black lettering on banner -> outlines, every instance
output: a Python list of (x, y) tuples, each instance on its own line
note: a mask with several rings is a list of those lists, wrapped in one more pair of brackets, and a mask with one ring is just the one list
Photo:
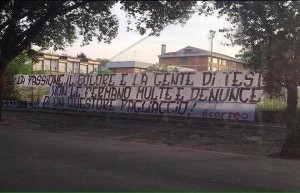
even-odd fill
[(148, 99), (157, 100), (158, 98), (158, 96), (154, 96), (155, 92), (155, 87), (147, 86), (139, 86), (138, 88), (137, 86), (136, 98), (139, 99)]
[(10, 108), (14, 108), (18, 107), (18, 101), (16, 100), (11, 100), (13, 99), (9, 100), (2, 100), (2, 106), (5, 107)]
[(50, 105), (51, 97), (47, 96), (44, 96), (44, 98), (42, 102), (42, 106), (45, 107), (49, 106)]
[(207, 101), (207, 99), (208, 97), (204, 95), (204, 91), (208, 91), (210, 89), (206, 88), (201, 88), (201, 89), (198, 101)]
[(144, 86), (147, 85), (148, 81), (148, 77), (146, 73), (142, 73), (141, 76), (142, 74), (141, 79), (141, 85), (140, 83), (141, 87), (143, 84)]
[(17, 85), (23, 85), (25, 82), (25, 77), (23, 75), (19, 75), (18, 77), (17, 75), (16, 81), (15, 81)]
[(171, 92), (169, 91), (173, 89), (173, 87), (166, 87), (165, 96), (164, 95), (164, 100), (171, 100), (172, 98), (172, 97), (169, 92)]
[(126, 86), (127, 82), (124, 81), (124, 78), (129, 74), (127, 73), (122, 73), (121, 75), (122, 77), (120, 82), (120, 86)]
[(194, 72), (188, 72), (172, 73), (166, 72), (162, 73), (156, 72), (154, 74), (154, 85), (157, 86), (181, 86), (185, 85), (186, 86), (193, 85), (194, 83), (195, 82), (191, 81), (191, 75), (193, 75), (196, 73)]
[(261, 97), (257, 98), (256, 91), (261, 89), (255, 88), (251, 88), (252, 92), (250, 96), (250, 100), (248, 101), (251, 103), (259, 103), (261, 100), (261, 98), (259, 98)]
[(78, 78), (77, 85), (79, 86), (83, 86), (84, 84), (84, 75), (79, 75)]
[(63, 109), (64, 105), (64, 98), (62, 97), (51, 97), (53, 98), (52, 102), (53, 100), (53, 107), (62, 107)]
[[(252, 119), (253, 114), (241, 112), (236, 112), (217, 110), (218, 109), (230, 108), (230, 105), (214, 105), (217, 103), (247, 104), (240, 109), (245, 109), (249, 107), (253, 108), (252, 104), (256, 104), (262, 100), (262, 88), (257, 86), (261, 80), (257, 80), (260, 76), (253, 72), (195, 72), (163, 73), (158, 72), (154, 73), (138, 73), (128, 76), (127, 72), (123, 74), (75, 75), (73, 80), (72, 76), (62, 75), (29, 75), (16, 77), (15, 83), (26, 84), (35, 86), (48, 85), (52, 85), (50, 96), (44, 97), (40, 104), (44, 104), (43, 106), (58, 108), (66, 108), (78, 110), (109, 111), (136, 113), (187, 116), (198, 116), (219, 118), (244, 120)], [(198, 105), (194, 112), (191, 113), (189, 102), (193, 104), (204, 104), (208, 106), (204, 108), (215, 108), (215, 110), (210, 109), (206, 113), (203, 109), (200, 114), (201, 105)], [(192, 77), (195, 75), (200, 75), (200, 79)], [(62, 84), (62, 77), (65, 82)]]
[(250, 90), (250, 88), (240, 88), (240, 90), (239, 99), (241, 103), (247, 103), (249, 100), (249, 98), (245, 98), (245, 100), (243, 95), (245, 93), (242, 91), (246, 90)]
[(215, 111), (209, 111), (208, 109), (204, 109), (201, 115), (202, 115), (202, 117), (214, 118), (229, 119), (243, 120), (247, 120), (249, 116), (248, 113), (244, 113), (234, 112), (235, 111), (231, 112), (225, 111), (226, 112), (222, 111), (223, 112)]
[(225, 85), (227, 88), (228, 84), (229, 74), (233, 73), (231, 72), (223, 72), (224, 75), (225, 73)]
[(160, 81), (158, 81), (158, 76), (162, 75), (164, 73), (155, 72), (154, 75), (154, 85), (156, 86), (160, 86), (162, 82)]
[[(200, 92), (200, 87), (195, 87), (191, 88), (191, 93), (190, 100), (196, 100), (197, 99)], [(193, 93), (197, 92), (196, 93), (196, 94)]]
[[(53, 76), (54, 75), (49, 75), (48, 78), (48, 85), (52, 85), (54, 83)], [(37, 83), (35, 84), (38, 85), (41, 83), (39, 82)]]
[(72, 75), (67, 75), (67, 79), (65, 83), (63, 84), (66, 85), (71, 86), (73, 84), (72, 81)]
[(122, 101), (121, 99), (121, 106), (120, 108), (121, 112), (138, 113), (142, 113), (159, 114), (164, 115), (162, 114), (173, 115), (182, 115), (186, 114), (187, 109), (188, 105), (188, 102), (182, 101), (163, 101), (135, 100), (127, 100), (123, 99)]
[(103, 98), (103, 92), (105, 87), (98, 87), (98, 91), (97, 98)]
[(47, 76), (46, 75), (42, 75), (41, 78), (41, 84), (40, 85), (42, 86), (47, 85)]
[[(219, 91), (221, 90), (218, 89), (211, 89), (210, 92), (208, 99), (208, 101), (209, 101), (212, 102), (210, 101), (218, 102)], [(213, 92), (216, 91), (215, 93)]]
[(36, 77), (33, 75), (29, 75), (28, 78), (29, 83), (28, 83), (30, 86), (35, 84), (33, 84), (34, 81), (32, 80)]
[(136, 79), (138, 74), (136, 73), (135, 72), (132, 84), (132, 86), (135, 86), (136, 84)]
[(28, 75), (28, 85), (31, 86), (44, 86), (61, 85), (65, 84), (62, 82), (62, 76), (63, 78), (64, 74), (59, 74), (61, 75)]
[(169, 86), (170, 82), (167, 81), (169, 76), (170, 76), (171, 73), (166, 72), (163, 74), (164, 76), (161, 86)]
[(191, 86), (195, 84), (194, 83), (193, 80), (192, 82), (190, 78), (192, 77), (190, 76), (195, 74), (195, 72), (187, 72), (187, 76), (185, 84), (186, 86), (191, 85)]
[(182, 73), (172, 73), (172, 75), (170, 85), (178, 85), (179, 76), (181, 75), (182, 77)]
[(50, 87), (52, 88), (51, 89), (52, 91), (51, 96), (67, 96), (68, 87), (64, 86), (57, 85), (59, 86), (54, 85)]
[(223, 91), (224, 93), (225, 89), (221, 88), (223, 89), (220, 89), (219, 100), (220, 102), (224, 102), (228, 99), (230, 91), (230, 89), (226, 89), (226, 94), (224, 95)]
[(215, 78), (216, 72), (212, 73), (214, 72), (203, 72), (203, 77), (202, 86), (206, 86), (209, 85), (214, 86), (215, 80)]
[[(249, 74), (246, 74), (244, 80), (245, 78), (245, 81), (249, 81), (248, 85), (246, 82), (244, 82), (243, 86), (244, 85), (246, 87), (251, 87), (253, 85), (254, 81), (254, 72), (250, 72)], [(250, 76), (252, 77), (249, 77)]]
[(240, 82), (238, 76), (238, 75), (242, 74), (242, 72), (233, 72), (233, 77), (232, 86), (241, 86), (242, 84), (241, 80)]
[(88, 110), (107, 111), (113, 111), (114, 109), (114, 104), (115, 99), (98, 99), (92, 98), (74, 97), (68, 97), (68, 103), (67, 105), (69, 109), (75, 109)]
[(177, 92), (175, 100), (183, 100), (184, 98), (181, 94), (181, 90), (185, 89), (183, 88), (185, 87), (177, 87)]
[[(98, 87), (98, 95), (96, 95), (94, 96), (98, 98), (117, 99), (128, 99), (130, 97), (131, 91), (131, 87), (129, 86), (125, 87)], [(94, 90), (93, 92), (95, 93)]]
[(72, 97), (80, 97), (80, 94), (81, 86), (71, 86), (70, 95)]

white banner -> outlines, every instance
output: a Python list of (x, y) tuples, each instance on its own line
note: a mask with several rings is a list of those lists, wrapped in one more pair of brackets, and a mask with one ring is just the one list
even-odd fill
[(124, 73), (91, 75), (69, 74), (53, 74), (31, 75), (24, 75), (20, 74), (15, 76), (15, 84), (18, 86), (40, 86), (63, 85), (69, 85), (86, 87), (87, 86), (97, 86), (95, 87), (104, 86), (168, 86), (185, 87), (189, 86), (200, 87), (258, 87), (262, 86), (262, 78), (260, 74), (249, 71), (244, 71), (242, 72), (172, 72), (168, 72), (164, 73), (160, 72), (136, 73)]
[(254, 119), (255, 109), (255, 105), (263, 100), (264, 96), (264, 91), (262, 90), (263, 82), (260, 74), (248, 71), (242, 72), (180, 72), (164, 73), (158, 72), (140, 73), (85, 75), (76, 74), (44, 75), (16, 75), (15, 82), (17, 86), (51, 86), (49, 95), (43, 97), (40, 102), (39, 107), (82, 110), (89, 111), (134, 113), (185, 116), (223, 119), (246, 120), (250, 121)]
[(223, 119), (244, 120), (250, 121), (254, 120), (255, 105), (251, 104), (223, 103), (206, 103), (194, 101), (162, 101), (164, 100), (156, 101), (145, 100), (119, 99), (104, 99), (73, 97), (66, 97), (44, 96), (39, 103), (41, 107), (62, 109), (79, 110), (87, 111), (106, 112), (131, 113), (149, 114), (160, 115), (183, 116), (190, 117), (213, 118)]

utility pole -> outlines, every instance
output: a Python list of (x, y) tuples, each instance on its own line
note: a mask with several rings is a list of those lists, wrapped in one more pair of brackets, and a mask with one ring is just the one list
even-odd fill
[(212, 71), (213, 67), (212, 68), (213, 56), (213, 39), (215, 36), (216, 31), (212, 30), (210, 30), (209, 33), (208, 39), (212, 40), (211, 41), (211, 45), (210, 56), (210, 71)]

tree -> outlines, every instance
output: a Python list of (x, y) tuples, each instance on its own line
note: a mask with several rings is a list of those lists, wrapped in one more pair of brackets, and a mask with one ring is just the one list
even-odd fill
[[(192, 14), (196, 1), (83, 1), (79, 0), (67, 1), (29, 1), (12, 0), (10, 1), (1, 1), (0, 6), (0, 101), (2, 105), (3, 82), (6, 70), (9, 63), (26, 49), (28, 49), (32, 46), (39, 46), (42, 50), (51, 47), (55, 49), (62, 49), (66, 46), (72, 44), (78, 35), (83, 37), (83, 45), (88, 44), (93, 38), (97, 38), (99, 42), (102, 41), (109, 43), (112, 39), (116, 37), (118, 30), (118, 22), (117, 18), (112, 12), (112, 7), (119, 2), (123, 10), (127, 13), (128, 19), (128, 29), (135, 29), (141, 34), (148, 33), (152, 35), (157, 35), (166, 25), (171, 24), (184, 23)], [(1, 118), (1, 110), (0, 108), (0, 120)]]
[(178, 72), (178, 68), (175, 66), (171, 66), (170, 64), (166, 64), (158, 63), (156, 64), (154, 64), (150, 66), (146, 69), (146, 72)]
[[(300, 75), (300, 2), (296, 1), (222, 1), (214, 3), (215, 7), (220, 15), (225, 15), (228, 21), (232, 23), (234, 27), (229, 29), (220, 30), (226, 32), (226, 37), (232, 40), (233, 44), (242, 46), (241, 57), (248, 62), (248, 67), (259, 71), (264, 74), (265, 86), (265, 91), (272, 96), (278, 95), (282, 88), (287, 89), (287, 95), (286, 125), (288, 130), (283, 148), (281, 154), (286, 157), (300, 157), (300, 141), (299, 118), (297, 112), (297, 86), (299, 85)], [(209, 13), (211, 8), (206, 7)]]
[(107, 59), (98, 58), (96, 59), (99, 63), (100, 61), (100, 66), (102, 67), (106, 67), (104, 66), (110, 61)]
[(6, 78), (3, 95), (5, 99), (6, 98), (17, 98), (19, 94), (18, 90), (15, 89), (14, 80), (14, 76), (18, 74), (31, 74), (33, 73), (32, 62), (37, 60), (36, 59), (35, 56), (30, 55), (26, 52), (22, 52), (22, 53), (10, 62), (7, 68), (6, 74)]
[(79, 54), (77, 54), (77, 57), (81, 59), (82, 60), (88, 60), (87, 55), (86, 57), (86, 53), (85, 55), (83, 52)]

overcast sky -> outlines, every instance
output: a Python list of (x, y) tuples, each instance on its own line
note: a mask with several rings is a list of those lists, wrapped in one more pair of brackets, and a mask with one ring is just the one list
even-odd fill
[[(228, 41), (221, 32), (218, 32), (220, 28), (231, 26), (224, 18), (217, 18), (216, 15), (207, 17), (194, 14), (190, 20), (182, 27), (181, 25), (171, 25), (166, 27), (161, 33), (160, 37), (151, 36), (114, 59), (116, 61), (132, 60), (153, 63), (157, 63), (161, 50), (161, 44), (165, 44), (167, 52), (173, 52), (181, 49), (187, 46), (191, 46), (203, 49), (210, 50), (210, 45), (208, 37), (209, 30), (215, 30), (216, 34), (214, 40), (213, 51), (235, 57), (234, 56), (239, 52), (240, 47), (225, 46), (221, 44)], [(133, 31), (129, 32), (126, 31), (126, 22), (125, 13), (119, 9), (117, 5), (113, 10), (116, 15), (118, 16), (120, 24), (118, 35), (110, 44), (100, 43), (95, 40), (86, 46), (81, 47), (81, 39), (79, 39), (74, 43), (72, 47), (68, 47), (63, 51), (53, 52), (59, 54), (64, 53), (74, 57), (79, 53), (83, 52), (90, 58), (94, 59), (99, 58), (111, 59), (112, 58), (133, 44), (147, 36), (142, 36)]]

